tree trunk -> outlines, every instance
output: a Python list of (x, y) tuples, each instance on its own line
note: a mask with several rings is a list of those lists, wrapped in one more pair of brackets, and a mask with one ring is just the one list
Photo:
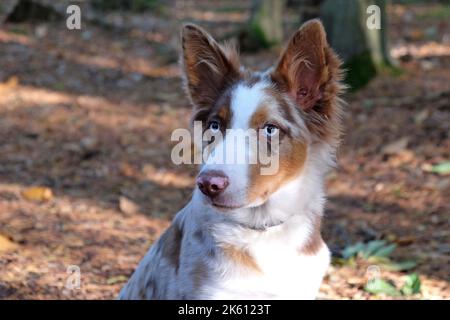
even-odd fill
[(284, 0), (253, 0), (250, 21), (246, 29), (243, 34), (243, 39), (240, 39), (241, 45), (247, 50), (256, 50), (262, 48), (266, 48), (281, 44), (283, 39), (283, 15)]
[(63, 15), (56, 11), (52, 6), (41, 3), (39, 1), (27, 0), (18, 0), (15, 4), (6, 17), (4, 22), (17, 23), (28, 21), (34, 22), (45, 21), (45, 22), (52, 21), (56, 21), (62, 19)]
[[(386, 0), (326, 0), (322, 6), (320, 15), (328, 35), (328, 40), (331, 45), (345, 62), (344, 66), (347, 70), (347, 76), (346, 81), (353, 90), (363, 86), (381, 70), (393, 66), (387, 44)], [(373, 14), (367, 12), (367, 8), (372, 4), (377, 5), (380, 9), (380, 29), (368, 27), (367, 22)]]

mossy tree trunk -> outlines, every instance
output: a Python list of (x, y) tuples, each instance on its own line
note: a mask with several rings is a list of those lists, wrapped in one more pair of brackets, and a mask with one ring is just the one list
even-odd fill
[(245, 31), (245, 37), (246, 37), (244, 46), (248, 49), (252, 50), (256, 50), (260, 48), (266, 48), (281, 44), (283, 37), (283, 10), (285, 2), (284, 0), (252, 0), (252, 7), (250, 20), (246, 30)]
[(52, 6), (38, 1), (28, 0), (20, 0), (15, 2), (13, 7), (11, 7), (5, 19), (5, 22), (15, 23), (19, 23), (27, 21), (35, 22), (44, 21), (54, 21), (62, 19), (63, 15), (55, 10)]
[[(346, 81), (353, 90), (363, 86), (381, 70), (392, 67), (393, 63), (388, 50), (387, 39), (386, 0), (326, 0), (323, 4), (320, 11), (320, 16), (328, 33), (328, 40), (331, 45), (345, 62), (344, 66), (347, 70), (347, 76)], [(372, 13), (367, 13), (367, 8), (371, 5), (377, 5), (380, 9), (380, 29), (376, 28), (368, 28), (367, 21), (372, 15)]]

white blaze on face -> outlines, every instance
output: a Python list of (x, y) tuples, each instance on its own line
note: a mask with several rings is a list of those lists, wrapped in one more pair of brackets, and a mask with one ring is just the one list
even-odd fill
[(232, 93), (230, 106), (232, 116), (230, 126), (228, 131), (225, 135), (223, 141), (215, 146), (215, 151), (211, 153), (201, 171), (216, 170), (224, 172), (229, 177), (229, 185), (225, 192), (229, 198), (232, 205), (246, 205), (246, 190), (248, 186), (248, 160), (255, 155), (250, 153), (249, 143), (251, 139), (250, 134), (254, 134), (254, 142), (258, 134), (257, 130), (252, 132), (248, 131), (251, 119), (266, 96), (264, 89), (268, 86), (264, 82), (260, 82), (250, 87), (245, 84), (240, 84), (235, 87)]
[(241, 85), (237, 86), (232, 95), (231, 103), (231, 107), (233, 116), (231, 123), (231, 128), (240, 129), (245, 129), (249, 128), (250, 119), (257, 110), (257, 109), (261, 104), (266, 95), (264, 89), (268, 86), (263, 82), (259, 82), (254, 85), (255, 86), (249, 87), (245, 85)]

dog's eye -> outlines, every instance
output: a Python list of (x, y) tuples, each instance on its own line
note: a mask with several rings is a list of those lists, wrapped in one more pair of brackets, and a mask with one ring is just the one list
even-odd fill
[(277, 134), (279, 130), (279, 128), (272, 124), (266, 124), (263, 129), (266, 136), (271, 137)]
[(209, 125), (209, 129), (214, 133), (218, 132), (220, 129), (220, 123), (217, 121), (211, 121)]

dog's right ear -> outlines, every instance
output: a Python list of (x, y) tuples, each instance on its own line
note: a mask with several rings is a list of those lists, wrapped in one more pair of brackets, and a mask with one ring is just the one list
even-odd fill
[(239, 76), (239, 62), (237, 52), (231, 48), (223, 48), (206, 32), (197, 26), (192, 24), (186, 24), (182, 30), (182, 57), (183, 69), (188, 93), (195, 107), (203, 109), (212, 107), (215, 102), (223, 91), (235, 81)]

